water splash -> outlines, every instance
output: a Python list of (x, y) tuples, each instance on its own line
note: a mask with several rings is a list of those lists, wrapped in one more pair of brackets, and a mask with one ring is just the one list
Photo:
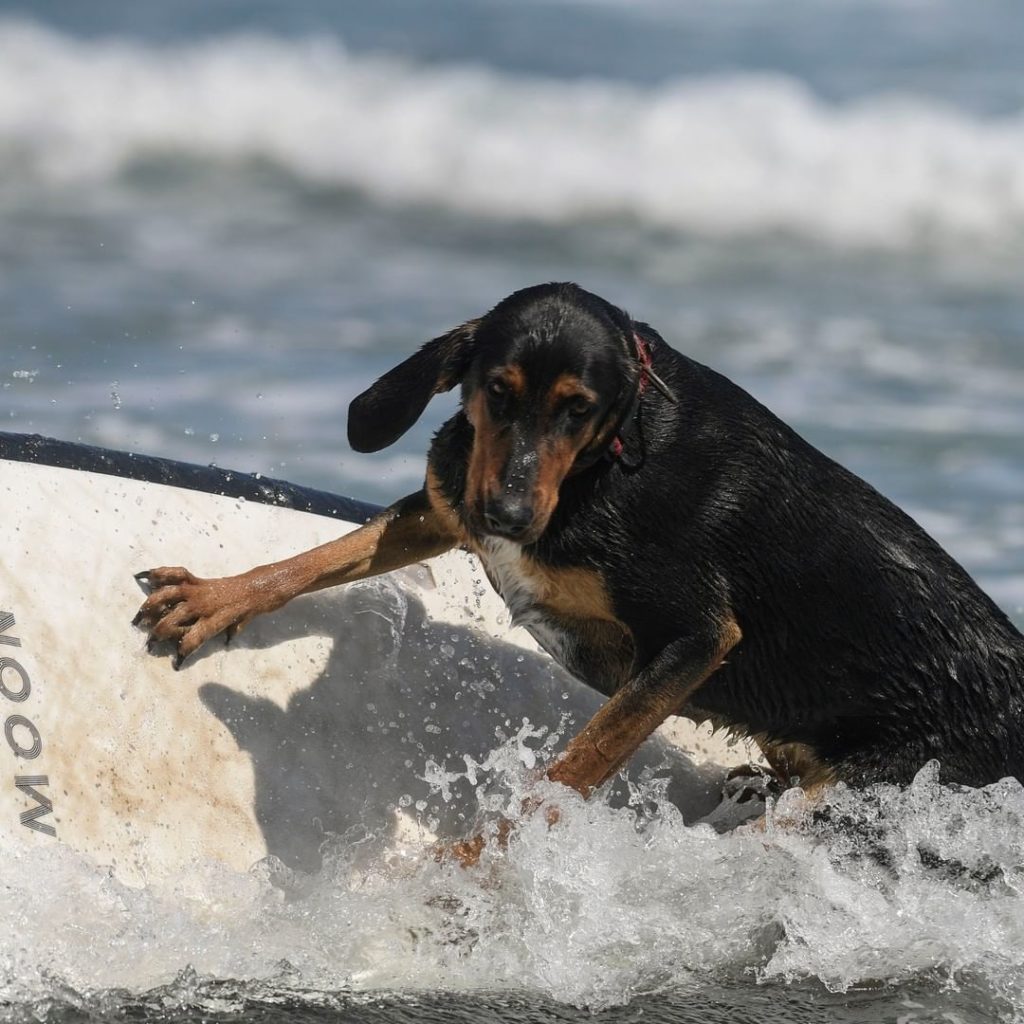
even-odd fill
[(931, 978), (946, 986), (975, 985), (1024, 1011), (1024, 788), (1010, 779), (978, 791), (943, 788), (930, 767), (907, 789), (882, 785), (861, 793), (839, 787), (824, 806), (807, 806), (796, 792), (785, 796), (762, 829), (749, 825), (722, 836), (706, 825), (686, 826), (652, 780), (634, 782), (631, 805), (615, 810), (599, 795), (587, 803), (569, 790), (539, 781), (523, 761), (523, 745), (540, 737), (526, 725), (480, 764), (467, 764), (485, 819), (515, 812), (528, 791), (558, 805), (562, 817), (553, 829), (540, 813), (520, 822), (507, 848), (492, 840), (474, 871), (435, 861), (428, 846), (357, 831), (327, 841), (322, 872), (305, 877), (268, 858), (245, 875), (199, 861), (179, 877), (132, 890), (64, 847), (32, 852), (4, 847), (7, 892), (1, 910), (0, 1003), (23, 1008), (44, 1001), (101, 1001), (168, 990), (187, 1003), (187, 985), (237, 985), (250, 992), (287, 991), (315, 1000), (336, 993), (507, 991), (595, 1009), (701, 984), (703, 979), (747, 979), (747, 984), (813, 981), (834, 992)]

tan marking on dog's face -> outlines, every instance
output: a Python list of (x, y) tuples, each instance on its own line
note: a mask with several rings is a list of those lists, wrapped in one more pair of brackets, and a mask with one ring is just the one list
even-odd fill
[(499, 378), (515, 397), (520, 398), (525, 394), (527, 383), (526, 375), (521, 367), (516, 364), (508, 364), (499, 371)]
[[(571, 435), (575, 449), (570, 465), (582, 455), (590, 455), (605, 451), (610, 447), (618, 428), (617, 406), (613, 404), (606, 410), (601, 418), (591, 416), (576, 434)], [(596, 407), (600, 404), (600, 395), (583, 385), (579, 378), (569, 374), (563, 374), (555, 382), (548, 394), (548, 407), (553, 412), (560, 411), (565, 401), (578, 400)]]
[(528, 383), (526, 374), (522, 367), (514, 363), (511, 363), (496, 367), (488, 371), (482, 391), (496, 384), (507, 390), (511, 396), (517, 399), (522, 398), (526, 391)]
[[(521, 417), (534, 417), (529, 427), (535, 434), (534, 449), (537, 455), (537, 470), (531, 496), (534, 518), (532, 526), (520, 543), (532, 543), (544, 532), (557, 505), (560, 487), (579, 454), (592, 444), (603, 423), (587, 420), (574, 432), (566, 433), (558, 427), (567, 402), (577, 401), (585, 405), (596, 405), (600, 398), (574, 374), (564, 372), (556, 378), (535, 406), (525, 402), (517, 409)], [(470, 397), (465, 406), (465, 412), (475, 431), (467, 475), (465, 505), (472, 518), (475, 510), (502, 493), (511, 450), (511, 430), (498, 429), (491, 414), (485, 385)], [(500, 381), (516, 400), (529, 399), (529, 382), (521, 366), (509, 364), (490, 374), (487, 381)]]
[(561, 485), (570, 472), (578, 456), (590, 446), (603, 425), (593, 419), (583, 422), (575, 433), (556, 433), (555, 426), (567, 403), (577, 401), (584, 405), (597, 406), (600, 397), (592, 390), (586, 387), (577, 375), (565, 372), (556, 378), (547, 391), (543, 405), (546, 414), (537, 448), (539, 459), (539, 469), (534, 492), (535, 530), (537, 536), (543, 533), (557, 505)]
[(474, 428), (474, 440), (468, 464), (464, 502), (468, 515), (473, 516), (475, 510), (499, 493), (501, 486), (501, 474), (507, 463), (511, 444), (507, 435), (496, 430), (489, 412), (486, 397), (481, 391), (471, 397), (465, 408), (467, 417)]
[(537, 479), (534, 490), (535, 527), (538, 537), (546, 527), (558, 503), (560, 487), (571, 470), (576, 459), (593, 438), (593, 429), (584, 429), (576, 436), (560, 436), (544, 439), (538, 447), (539, 458)]
[(556, 415), (562, 405), (568, 400), (578, 399), (596, 406), (600, 397), (592, 390), (586, 387), (577, 375), (569, 373), (563, 373), (556, 378), (547, 392), (545, 403), (546, 408), (550, 416)]

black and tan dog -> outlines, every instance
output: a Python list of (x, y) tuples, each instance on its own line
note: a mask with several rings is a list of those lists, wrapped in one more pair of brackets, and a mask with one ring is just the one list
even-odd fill
[(586, 794), (609, 778), (666, 717), (684, 712), (756, 738), (777, 773), (810, 789), (835, 780), (907, 782), (928, 759), (939, 759), (945, 781), (981, 785), (1011, 774), (1024, 781), (1024, 640), (994, 603), (916, 523), (865, 483), (823, 455), (732, 382), (672, 350), (650, 327), (571, 283), (519, 290), (486, 314), (428, 343), (351, 403), (349, 441), (358, 451), (376, 451), (394, 442), (416, 421), (433, 395), (462, 385), (462, 407), (437, 433), (428, 456), (425, 486), (345, 537), (285, 561), (224, 579), (201, 579), (178, 567), (146, 573), (152, 589), (138, 616), (155, 639), (177, 641), (178, 657), (303, 593), (381, 573), (462, 545), (475, 552), (513, 615), (560, 664), (610, 699), (549, 769), (548, 776)]

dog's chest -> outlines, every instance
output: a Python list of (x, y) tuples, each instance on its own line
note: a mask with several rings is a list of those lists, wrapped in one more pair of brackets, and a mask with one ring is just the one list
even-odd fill
[[(480, 543), (478, 553), (488, 578), (509, 609), (513, 624), (525, 627), (549, 653), (559, 661), (558, 654), (549, 648), (541, 634), (559, 632), (543, 604), (544, 584), (542, 577), (534, 571), (519, 545), (500, 538), (487, 538)], [(564, 639), (552, 636), (550, 640), (557, 641), (555, 646), (564, 647)]]
[(616, 616), (600, 579), (591, 572), (579, 569), (557, 569), (539, 564), (513, 543), (495, 538), (481, 541), (477, 550), (488, 577), (509, 608), (513, 623), (527, 629), (541, 647), (565, 669), (605, 693), (613, 692), (631, 674), (634, 652), (632, 633)]

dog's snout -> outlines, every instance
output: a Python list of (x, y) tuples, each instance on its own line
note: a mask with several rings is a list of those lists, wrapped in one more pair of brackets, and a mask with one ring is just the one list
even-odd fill
[(534, 513), (532, 503), (517, 493), (489, 500), (485, 503), (482, 517), (489, 533), (514, 539), (524, 533), (533, 525)]

